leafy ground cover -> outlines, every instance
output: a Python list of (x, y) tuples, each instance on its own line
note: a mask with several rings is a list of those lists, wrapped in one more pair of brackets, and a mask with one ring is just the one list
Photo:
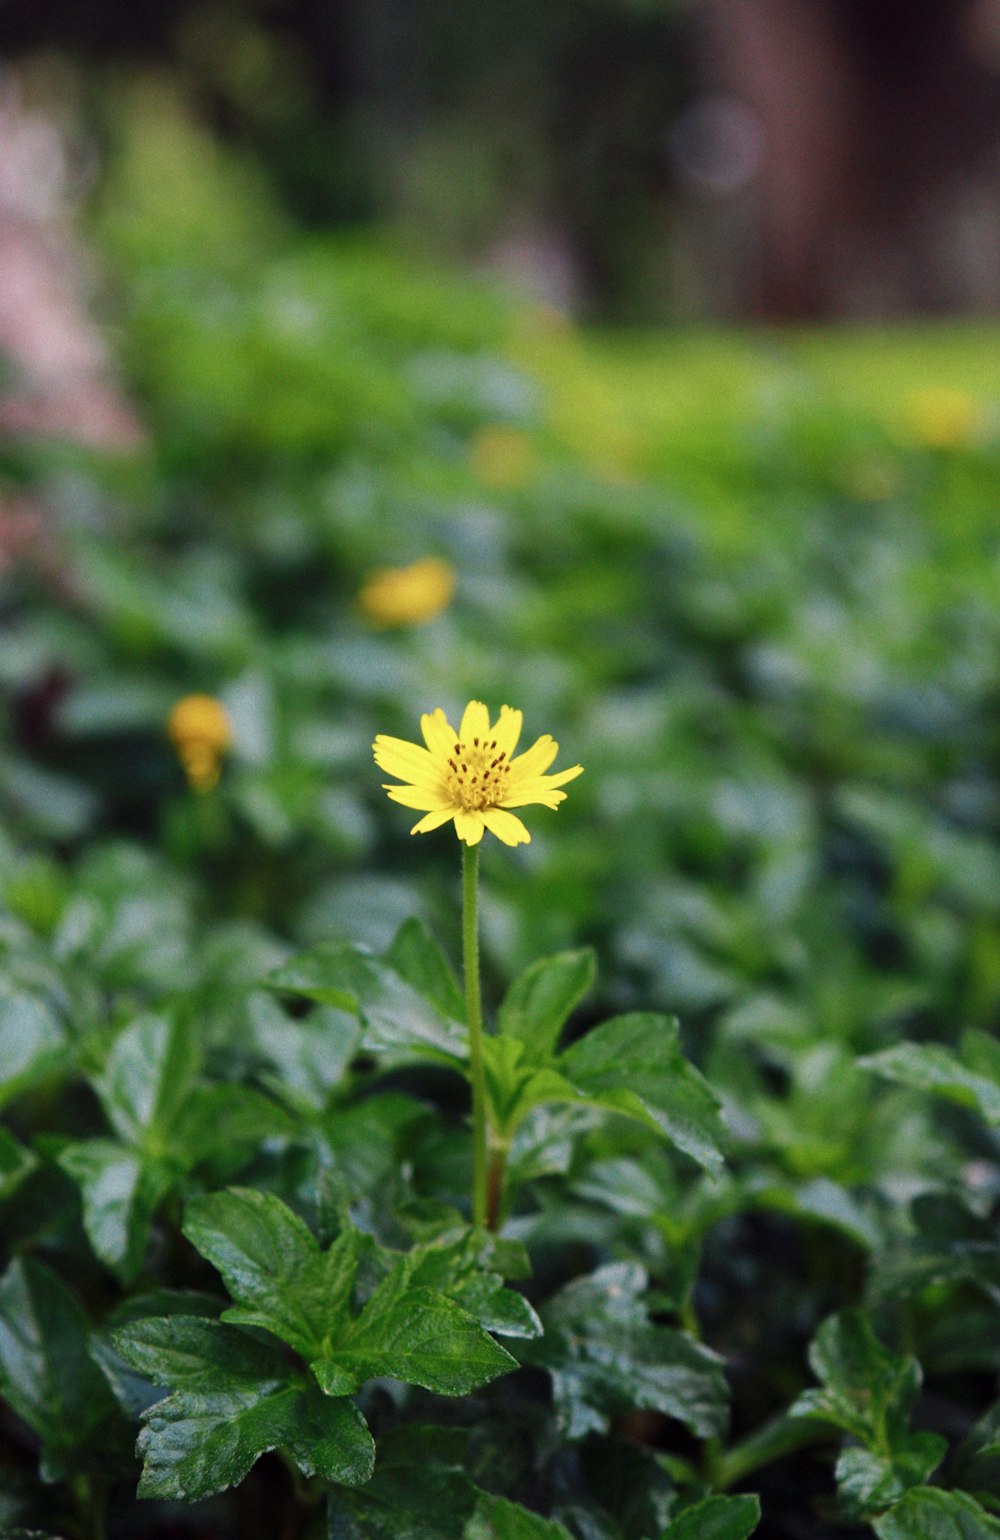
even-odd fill
[[(440, 1540), (742, 1540), (745, 1536), (939, 1538), (998, 1536), (1000, 981), (998, 478), (1000, 431), (981, 333), (928, 329), (891, 335), (579, 337), (561, 317), (435, 273), (370, 243), (307, 238), (284, 226), (253, 176), (217, 150), (158, 87), (126, 94), (91, 226), (122, 371), (145, 425), (145, 443), (117, 457), (26, 437), (3, 445), (4, 495), (34, 509), (33, 535), (0, 574), (3, 704), (0, 791), (0, 1087), (2, 1533), (73, 1537), (218, 1535)], [(417, 742), (420, 716), (441, 707), (456, 725), (470, 699), (523, 710), (526, 744), (550, 731), (582, 774), (558, 809), (526, 807), (527, 846), (483, 840), (476, 927), (453, 826), (413, 838), (371, 755), (377, 734)], [(480, 941), (486, 1037), (470, 1054), (471, 935)]]

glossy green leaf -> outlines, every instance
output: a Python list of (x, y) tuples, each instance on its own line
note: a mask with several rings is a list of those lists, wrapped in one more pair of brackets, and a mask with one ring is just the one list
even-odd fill
[(809, 1362), (824, 1388), (803, 1393), (791, 1408), (791, 1415), (821, 1417), (881, 1455), (890, 1457), (897, 1447), (903, 1450), (908, 1442), (907, 1423), (910, 1407), (921, 1383), (921, 1370), (916, 1358), (892, 1355), (876, 1338), (867, 1317), (859, 1310), (847, 1310), (824, 1321), (810, 1347)]
[(109, 1389), (90, 1353), (90, 1324), (77, 1298), (50, 1268), (32, 1259), (15, 1259), (0, 1281), (0, 1388), (14, 1410), (36, 1431), (42, 1443), (42, 1479), (57, 1480), (73, 1470), (99, 1467), (115, 1448), (117, 1437), (117, 1411)]
[(346, 1231), (324, 1255), (306, 1225), (275, 1196), (252, 1189), (233, 1189), (192, 1200), (186, 1207), (183, 1228), (188, 1239), (221, 1273), (237, 1306), (225, 1314), (228, 1320), (245, 1325), (257, 1325), (273, 1332), (308, 1359), (322, 1356), (324, 1339), (346, 1310), (357, 1266), (359, 1238), (355, 1231)]
[(859, 1060), (860, 1066), (882, 1077), (919, 1090), (924, 1090), (979, 1112), (991, 1126), (1000, 1125), (1000, 1085), (993, 1080), (964, 1066), (952, 1051), (939, 1044), (906, 1042)]
[(444, 1016), (460, 1022), (465, 1020), (465, 1002), (462, 988), (446, 956), (423, 922), (412, 916), (401, 925), (383, 959), (400, 977), (434, 1005)]
[(117, 1035), (103, 1069), (93, 1083), (114, 1131), (127, 1143), (155, 1154), (167, 1152), (171, 1125), (186, 1100), (199, 1066), (199, 1049), (194, 1026), (185, 1019), (146, 1014)]
[(0, 996), (0, 1107), (30, 1087), (64, 1071), (72, 1061), (72, 1053), (65, 1029), (45, 1001), (27, 992), (7, 988)]
[(561, 953), (536, 961), (512, 984), (501, 1005), (498, 1018), (499, 1032), (524, 1043), (527, 1061), (540, 1064), (554, 1051), (561, 1031), (574, 1008), (592, 987), (596, 976), (596, 956), (590, 948)]
[(841, 1506), (848, 1517), (864, 1517), (883, 1510), (899, 1500), (907, 1489), (925, 1483), (941, 1463), (948, 1451), (947, 1441), (943, 1436), (927, 1432), (897, 1438), (890, 1458), (856, 1445), (851, 1445), (842, 1451), (835, 1469)]
[(463, 1540), (572, 1540), (569, 1531), (559, 1522), (547, 1520), (516, 1503), (500, 1497), (483, 1494), (478, 1497), (475, 1509), (463, 1532)]
[(592, 1431), (607, 1432), (612, 1418), (638, 1408), (656, 1410), (680, 1420), (700, 1437), (719, 1436), (727, 1423), (728, 1390), (719, 1357), (683, 1332), (651, 1322), (643, 1297), (648, 1282), (644, 1269), (632, 1264), (611, 1264), (569, 1284), (540, 1310), (545, 1336), (519, 1349), (524, 1360), (549, 1370), (552, 1377), (554, 1401), (567, 1438), (577, 1439)]
[(726, 1134), (719, 1115), (719, 1101), (705, 1080), (681, 1054), (677, 1020), (649, 1013), (635, 1013), (613, 1018), (590, 1031), (558, 1058), (558, 1069), (583, 1097), (594, 1103), (647, 1122), (713, 1174), (721, 1172)]
[(399, 1271), (380, 1284), (359, 1315), (324, 1356), (323, 1373), (327, 1364), (352, 1377), (356, 1386), (373, 1377), (393, 1377), (445, 1395), (461, 1395), (517, 1367), (517, 1361), (489, 1336), (476, 1320), (451, 1299), (427, 1289), (410, 1287)]
[(380, 1438), (375, 1473), (370, 1482), (354, 1490), (333, 1488), (328, 1495), (328, 1540), (462, 1540), (464, 1525), (472, 1511), (478, 1492), (467, 1474), (468, 1454), (465, 1435), (459, 1430), (410, 1424), (399, 1427)]
[(391, 1059), (427, 1057), (458, 1064), (465, 1058), (465, 1027), (446, 1016), (390, 966), (355, 946), (330, 942), (297, 956), (267, 978), (272, 989), (302, 996), (358, 1014), (363, 1024), (363, 1047)]
[(85, 1230), (95, 1254), (127, 1282), (136, 1276), (142, 1264), (157, 1203), (171, 1184), (169, 1175), (159, 1163), (147, 1160), (113, 1140), (95, 1139), (64, 1147), (58, 1156), (59, 1166), (80, 1186)]
[(759, 1499), (753, 1495), (713, 1496), (706, 1498), (686, 1509), (673, 1520), (663, 1534), (662, 1540), (747, 1540), (757, 1528), (761, 1517)]
[(969, 1494), (928, 1487), (919, 1487), (911, 1490), (890, 1510), (870, 1522), (880, 1540), (1000, 1540), (1000, 1520), (989, 1513)]

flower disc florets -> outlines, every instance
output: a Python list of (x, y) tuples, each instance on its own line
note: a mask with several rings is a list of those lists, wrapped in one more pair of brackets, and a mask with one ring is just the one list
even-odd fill
[(469, 702), (457, 733), (441, 709), (420, 718), (425, 747), (381, 734), (374, 740), (375, 763), (405, 784), (384, 786), (391, 799), (425, 814), (410, 832), (424, 834), (453, 818), (458, 836), (469, 845), (478, 844), (487, 828), (509, 846), (528, 842), (531, 835), (510, 809), (537, 802), (555, 809), (565, 796), (560, 787), (583, 772), (579, 764), (556, 775), (545, 775), (559, 748), (548, 734), (540, 738), (522, 755), (513, 757), (522, 726), (522, 713), (504, 705), (494, 726), (483, 702)]

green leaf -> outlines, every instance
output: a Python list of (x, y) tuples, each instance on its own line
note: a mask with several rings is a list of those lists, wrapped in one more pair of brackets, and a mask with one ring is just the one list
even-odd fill
[(907, 1042), (857, 1060), (861, 1067), (885, 1078), (919, 1090), (928, 1091), (980, 1113), (991, 1126), (1000, 1126), (1000, 1086), (993, 1080), (964, 1066), (951, 1050), (937, 1044)]
[(853, 1444), (841, 1452), (835, 1471), (841, 1503), (847, 1517), (864, 1517), (883, 1510), (900, 1499), (907, 1489), (924, 1484), (948, 1452), (947, 1440), (940, 1435), (926, 1432), (913, 1434), (896, 1442), (891, 1459)]
[(681, 1054), (677, 1020), (650, 1013), (633, 1013), (611, 1019), (592, 1030), (560, 1056), (557, 1067), (585, 1100), (648, 1123), (714, 1175), (722, 1171), (725, 1132), (719, 1114), (719, 1102), (705, 1080)]
[(138, 1495), (197, 1500), (237, 1484), (264, 1451), (287, 1447), (304, 1473), (344, 1483), (365, 1482), (373, 1469), (374, 1445), (363, 1419), (351, 1401), (330, 1400), (295, 1374), (280, 1352), (237, 1329), (203, 1316), (173, 1316), (133, 1320), (112, 1333), (114, 1346), (128, 1364), (155, 1382), (172, 1388), (174, 1393), (145, 1410), (139, 1448), (145, 1463)]
[(790, 1409), (790, 1415), (820, 1417), (854, 1437), (881, 1457), (891, 1458), (897, 1448), (902, 1455), (910, 1444), (906, 1426), (910, 1407), (922, 1381), (920, 1366), (914, 1357), (897, 1357), (884, 1348), (875, 1336), (866, 1316), (859, 1310), (848, 1310), (828, 1318), (820, 1327), (810, 1348), (809, 1361), (824, 1389), (804, 1392)]
[(469, 1231), (456, 1240), (443, 1239), (409, 1253), (408, 1276), (411, 1286), (426, 1287), (447, 1295), (478, 1321), (486, 1330), (504, 1336), (531, 1338), (541, 1335), (542, 1327), (536, 1312), (524, 1296), (504, 1286), (502, 1275), (490, 1270), (488, 1263), (496, 1256), (496, 1244), (480, 1232)]
[(256, 1145), (268, 1138), (293, 1138), (300, 1130), (300, 1124), (289, 1112), (271, 1097), (249, 1086), (221, 1084), (197, 1086), (190, 1093), (177, 1118), (173, 1140), (175, 1155), (187, 1169), (242, 1145)]
[(518, 1504), (499, 1497), (483, 1494), (477, 1500), (475, 1509), (463, 1532), (463, 1540), (572, 1540), (568, 1530), (559, 1522), (546, 1520)]
[(114, 1130), (124, 1142), (157, 1156), (169, 1150), (171, 1124), (186, 1100), (199, 1066), (199, 1048), (193, 1025), (186, 1020), (146, 1014), (124, 1029), (115, 1039), (101, 1074), (94, 1079), (94, 1086)]
[(30, 1087), (64, 1071), (73, 1060), (65, 1030), (48, 1005), (41, 999), (25, 991), (10, 990), (8, 985), (0, 999), (0, 1107)]
[(443, 1014), (391, 967), (358, 947), (331, 942), (301, 954), (268, 976), (268, 984), (273, 989), (298, 995), (357, 1014), (364, 1025), (362, 1046), (372, 1052), (402, 1062), (417, 1055), (460, 1066), (466, 1059), (466, 1030), (462, 1023)]
[(308, 1359), (322, 1356), (324, 1339), (346, 1312), (356, 1270), (361, 1237), (353, 1230), (345, 1231), (324, 1255), (305, 1223), (275, 1196), (255, 1190), (234, 1188), (192, 1200), (185, 1209), (183, 1231), (194, 1247), (220, 1271), (237, 1306), (225, 1313), (227, 1321), (258, 1326), (273, 1332)]
[(992, 1516), (968, 1493), (942, 1490), (930, 1487), (917, 1487), (912, 1489), (889, 1511), (871, 1521), (876, 1534), (883, 1540), (1000, 1540), (1000, 1520)]
[(0, 1200), (9, 1197), (29, 1174), (37, 1168), (38, 1160), (34, 1153), (21, 1144), (7, 1128), (0, 1126)]
[(422, 921), (412, 916), (403, 923), (384, 955), (384, 961), (403, 979), (427, 999), (445, 1016), (461, 1022), (465, 1020), (465, 1002), (462, 989), (445, 954)]
[(759, 1499), (754, 1495), (710, 1496), (686, 1509), (671, 1522), (661, 1540), (746, 1540), (756, 1530), (761, 1518)]
[[(517, 1367), (517, 1361), (488, 1335), (476, 1320), (451, 1299), (427, 1289), (410, 1287), (402, 1266), (380, 1284), (353, 1323), (325, 1356), (335, 1369), (351, 1376), (356, 1386), (373, 1377), (393, 1377), (445, 1395), (461, 1395)], [(320, 1365), (313, 1365), (319, 1379)]]
[(468, 1460), (465, 1435), (459, 1430), (405, 1424), (380, 1438), (375, 1473), (370, 1482), (356, 1490), (334, 1490), (329, 1493), (329, 1540), (462, 1540), (464, 1524), (471, 1513), (478, 1492), (464, 1471)]
[(596, 956), (590, 948), (564, 952), (535, 961), (511, 986), (500, 1008), (498, 1019), (499, 1033), (524, 1042), (527, 1061), (540, 1064), (553, 1053), (563, 1026), (577, 1004), (592, 987), (596, 976)]
[(613, 1417), (637, 1408), (654, 1409), (681, 1421), (702, 1438), (721, 1435), (727, 1420), (728, 1392), (720, 1358), (683, 1332), (651, 1322), (643, 1297), (648, 1281), (643, 1268), (625, 1263), (606, 1266), (569, 1284), (540, 1310), (545, 1336), (520, 1350), (524, 1360), (550, 1370), (556, 1407), (567, 1436), (574, 1440), (591, 1431), (606, 1432)]
[(107, 1425), (117, 1422), (117, 1410), (106, 1381), (90, 1355), (90, 1324), (77, 1298), (47, 1266), (32, 1259), (15, 1259), (0, 1282), (0, 1388), (15, 1411), (36, 1431), (42, 1443), (42, 1479), (55, 1480), (78, 1468), (88, 1468), (103, 1458), (102, 1444), (112, 1445)]
[(368, 1480), (374, 1468), (374, 1443), (357, 1407), (349, 1400), (332, 1400), (294, 1386), (260, 1384), (241, 1391), (179, 1391), (154, 1405), (144, 1415), (145, 1424), (137, 1445), (145, 1463), (137, 1496), (195, 1501), (238, 1484), (264, 1452), (281, 1447), (289, 1449), (303, 1473), (346, 1484), (359, 1484)]
[(60, 1166), (81, 1189), (84, 1226), (95, 1255), (127, 1283), (137, 1275), (142, 1264), (156, 1207), (170, 1183), (169, 1176), (159, 1163), (149, 1161), (113, 1140), (95, 1139), (65, 1146), (57, 1157)]

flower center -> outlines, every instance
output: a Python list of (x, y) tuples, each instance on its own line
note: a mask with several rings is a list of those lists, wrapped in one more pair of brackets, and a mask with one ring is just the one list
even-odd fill
[(498, 752), (496, 741), (475, 738), (469, 743), (455, 742), (453, 756), (448, 759), (447, 790), (456, 803), (466, 811), (486, 809), (498, 805), (506, 793), (509, 776), (509, 767), (505, 752)]

